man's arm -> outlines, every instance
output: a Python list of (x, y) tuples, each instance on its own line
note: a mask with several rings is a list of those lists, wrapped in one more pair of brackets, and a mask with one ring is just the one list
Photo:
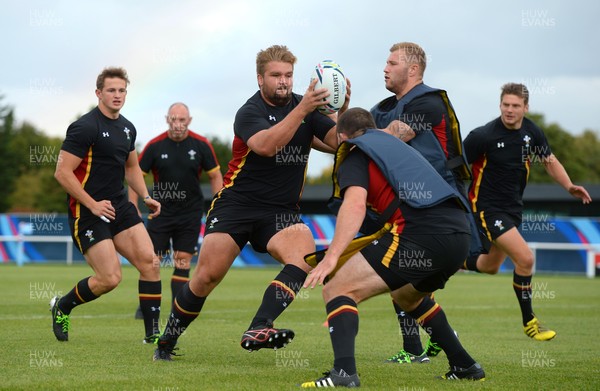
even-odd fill
[(329, 95), (328, 91), (324, 88), (316, 90), (313, 89), (317, 81), (315, 78), (311, 83), (299, 104), (281, 121), (269, 128), (258, 131), (247, 140), (247, 145), (256, 153), (261, 156), (270, 157), (275, 156), (278, 149), (288, 144), (301, 124), (304, 118), (318, 107), (323, 104), (323, 99)]
[(360, 229), (366, 213), (367, 190), (359, 186), (350, 186), (345, 190), (343, 201), (338, 213), (336, 223), (334, 236), (330, 245), (327, 250), (323, 259), (309, 274), (304, 284), (305, 288), (309, 287), (314, 288), (317, 284), (322, 285), (325, 279), (335, 268), (341, 255), (356, 236)]
[(311, 146), (312, 148), (321, 152), (327, 153), (331, 153), (331, 154), (335, 153), (336, 149), (333, 148), (329, 145), (319, 139), (315, 136), (313, 136), (313, 140)]
[(338, 118), (340, 116), (348, 109), (350, 101), (351, 95), (351, 83), (349, 79), (350, 78), (346, 78), (346, 90), (345, 101), (341, 108), (338, 110), (337, 114)]
[(128, 159), (125, 164), (125, 178), (129, 186), (129, 188), (142, 197), (146, 205), (151, 211), (148, 217), (153, 218), (159, 215), (161, 207), (160, 203), (149, 196), (143, 176), (143, 173), (139, 165), (137, 152), (134, 150), (129, 153)]
[(413, 139), (416, 135), (415, 133), (409, 125), (403, 122), (398, 120), (394, 120), (385, 128), (381, 130), (401, 140), (402, 141), (407, 142)]
[(115, 211), (110, 201), (106, 200), (96, 201), (84, 190), (82, 185), (74, 174), (75, 170), (80, 164), (83, 159), (61, 149), (59, 153), (57, 164), (55, 171), (54, 177), (67, 193), (77, 200), (88, 209), (96, 216), (103, 216), (110, 219), (115, 219)]
[(209, 178), (211, 189), (213, 195), (220, 191), (223, 186), (223, 177), (219, 166), (218, 166), (213, 169), (207, 172), (207, 175)]
[[(128, 198), (130, 202), (134, 205), (137, 210), (139, 215), (141, 215), (141, 212), (138, 207), (138, 201), (139, 197), (137, 193), (129, 186), (128, 189)], [(143, 171), (142, 172), (142, 173), (144, 176), (148, 174), (147, 173)]]
[(556, 157), (552, 154), (549, 155), (542, 160), (546, 171), (553, 179), (573, 196), (582, 200), (583, 204), (587, 204), (592, 201), (587, 191), (584, 187), (573, 184), (569, 176), (564, 167)]

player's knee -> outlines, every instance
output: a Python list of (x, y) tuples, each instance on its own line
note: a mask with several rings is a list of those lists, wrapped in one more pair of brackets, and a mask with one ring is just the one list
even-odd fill
[(199, 271), (199, 272), (194, 274), (194, 275), (190, 281), (190, 286), (194, 292), (199, 292), (201, 296), (207, 296), (222, 280), (224, 276), (217, 273), (206, 271)]
[(99, 286), (103, 293), (110, 292), (118, 286), (121, 281), (122, 277), (121, 273), (115, 272), (111, 273), (101, 276), (97, 276), (97, 281)]
[(322, 296), (325, 303), (329, 302), (335, 296), (332, 289), (330, 284), (327, 284), (323, 286), (322, 292)]
[(492, 275), (494, 275), (498, 273), (500, 269), (500, 266), (498, 265), (489, 265), (482, 268), (481, 267), (479, 268), (480, 272)]
[(533, 254), (532, 252), (528, 252), (528, 253), (520, 257), (515, 262), (521, 269), (530, 270), (533, 268), (534, 264), (534, 259)]
[(134, 262), (137, 268), (140, 273), (140, 278), (143, 280), (153, 281), (160, 278), (160, 259), (154, 253), (148, 253), (141, 256), (139, 260)]

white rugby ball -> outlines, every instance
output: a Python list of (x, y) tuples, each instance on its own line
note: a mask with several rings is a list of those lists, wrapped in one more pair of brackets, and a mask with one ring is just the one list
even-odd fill
[(328, 101), (328, 103), (318, 107), (319, 111), (324, 114), (332, 114), (337, 112), (343, 105), (345, 101), (346, 89), (346, 79), (340, 66), (332, 60), (324, 60), (316, 65), (310, 80), (317, 79), (315, 90), (321, 88), (327, 88), (329, 92), (329, 96), (323, 101)]

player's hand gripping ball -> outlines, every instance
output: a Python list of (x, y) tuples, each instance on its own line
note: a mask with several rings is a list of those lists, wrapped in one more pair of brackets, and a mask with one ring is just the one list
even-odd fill
[(318, 79), (314, 89), (324, 88), (328, 89), (330, 95), (324, 100), (330, 102), (318, 107), (319, 111), (324, 114), (332, 114), (337, 112), (342, 107), (345, 102), (346, 92), (346, 79), (340, 66), (332, 60), (324, 60), (315, 66), (311, 79)]

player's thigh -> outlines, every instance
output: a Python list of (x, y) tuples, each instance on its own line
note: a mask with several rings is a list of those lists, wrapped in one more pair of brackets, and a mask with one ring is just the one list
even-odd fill
[(277, 232), (267, 243), (267, 249), (268, 253), (281, 263), (286, 264), (293, 264), (306, 271), (310, 270), (310, 266), (304, 261), (304, 256), (315, 251), (315, 243), (314, 238), (309, 228), (303, 223), (299, 223), (287, 227)]
[(495, 240), (494, 245), (508, 255), (515, 264), (530, 267), (533, 261), (533, 254), (527, 243), (516, 228), (515, 226)]
[(97, 278), (101, 280), (108, 285), (115, 285), (119, 283), (121, 279), (121, 265), (113, 241), (109, 239), (105, 239), (100, 241), (87, 249), (84, 255), (85, 260), (93, 270)]
[(375, 271), (360, 252), (358, 252), (344, 263), (344, 265), (337, 271), (335, 275), (323, 288), (323, 297), (325, 302), (329, 302), (332, 299), (338, 296), (347, 296), (353, 299), (357, 304), (369, 298), (390, 291), (387, 285), (384, 281)]
[(153, 245), (144, 225), (139, 223), (126, 229), (115, 235), (113, 239), (117, 250), (123, 256), (144, 275), (143, 279), (149, 279), (153, 280), (158, 278), (159, 268), (160, 264), (153, 250)]
[(207, 296), (225, 276), (235, 259), (240, 254), (240, 249), (238, 245), (230, 235), (225, 233), (216, 232), (205, 236), (201, 246), (197, 264), (190, 282), (190, 287), (194, 293), (199, 296)]

